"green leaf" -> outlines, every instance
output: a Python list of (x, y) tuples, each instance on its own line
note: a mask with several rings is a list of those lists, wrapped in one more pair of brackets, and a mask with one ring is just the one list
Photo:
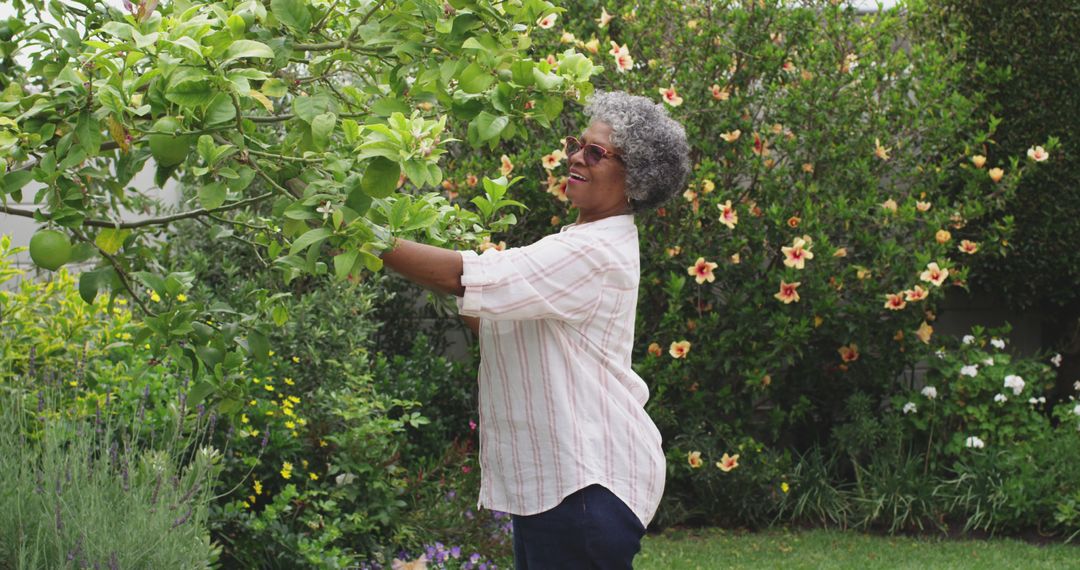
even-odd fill
[(210, 82), (208, 78), (191, 78), (182, 80), (175, 84), (169, 87), (165, 94), (166, 99), (172, 102), (185, 107), (197, 107), (205, 104), (209, 102), (214, 94)]
[(272, 49), (267, 45), (257, 41), (249, 40), (237, 40), (231, 44), (225, 52), (222, 63), (223, 65), (238, 59), (245, 58), (273, 58), (275, 55)]
[(350, 250), (333, 257), (335, 271), (335, 275), (338, 280), (344, 280), (353, 270), (357, 262), (358, 250)]
[(472, 63), (462, 71), (459, 77), (459, 87), (466, 93), (475, 94), (483, 92), (494, 82), (495, 78), (488, 70), (476, 63)]
[(252, 357), (258, 362), (263, 363), (268, 362), (269, 354), (270, 344), (266, 336), (259, 332), (252, 330), (247, 337), (248, 348)]
[(131, 230), (125, 229), (105, 228), (100, 231), (95, 238), (95, 243), (101, 250), (110, 255), (115, 254), (123, 244), (127, 237), (131, 234)]
[(474, 121), (477, 127), (481, 142), (496, 138), (503, 130), (509, 122), (509, 117), (505, 116), (495, 116), (485, 111), (479, 114)]
[(305, 233), (294, 241), (290, 250), (290, 254), (294, 255), (305, 250), (309, 247), (328, 238), (332, 235), (332, 231), (328, 228), (316, 228)]
[(212, 125), (226, 122), (234, 119), (236, 115), (236, 109), (230, 96), (225, 93), (219, 93), (212, 98), (208, 106), (204, 115), (204, 120), (207, 125)]
[(271, 312), (271, 317), (275, 324), (280, 327), (288, 321), (288, 308), (284, 305), (279, 304), (274, 307)]
[(297, 97), (293, 102), (293, 109), (296, 115), (302, 120), (310, 124), (318, 115), (331, 112), (336, 112), (336, 105), (329, 95), (323, 93), (319, 93), (314, 95)]
[(214, 183), (206, 184), (200, 187), (198, 191), (198, 196), (201, 206), (207, 210), (212, 210), (218, 208), (225, 202), (227, 193), (225, 185), (219, 181)]
[(305, 35), (309, 31), (312, 24), (312, 17), (310, 12), (307, 7), (307, 3), (302, 0), (271, 0), (270, 7), (274, 16), (291, 28)]
[(86, 271), (79, 274), (79, 292), (80, 296), (87, 304), (92, 304), (101, 286), (107, 284), (108, 280), (104, 278), (99, 269), (95, 271)]
[(384, 198), (390, 196), (396, 188), (401, 171), (399, 164), (386, 158), (376, 157), (370, 161), (365, 171), (361, 184), (364, 193), (374, 198)]
[(20, 189), (32, 179), (32, 172), (29, 170), (19, 170), (9, 172), (3, 176), (2, 187), (3, 192), (7, 193), (11, 193)]
[(333, 113), (324, 113), (315, 116), (311, 122), (311, 126), (312, 138), (315, 144), (320, 150), (325, 149), (328, 144), (336, 124), (336, 115)]

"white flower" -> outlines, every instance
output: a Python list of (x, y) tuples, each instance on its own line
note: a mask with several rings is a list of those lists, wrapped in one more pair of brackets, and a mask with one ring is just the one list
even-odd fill
[(1062, 360), (1062, 356), (1059, 352), (1058, 354), (1054, 354), (1056, 355), (1050, 359), (1051, 363), (1056, 367), (1060, 367), (1060, 365)]
[(1080, 416), (1080, 404), (1077, 404), (1073, 411), (1074, 414)]
[(1005, 347), (1005, 341), (1000, 339), (995, 338), (990, 341), (993, 346), (999, 349), (1004, 349)]
[(1029, 399), (1029, 404), (1034, 405), (1038, 403), (1038, 399), (1034, 397), (1033, 397)]
[(336, 484), (339, 486), (345, 486), (353, 483), (357, 479), (356, 475), (349, 473), (343, 473), (338, 475), (335, 479)]
[(323, 214), (324, 221), (328, 216), (332, 214), (334, 210), (333, 206), (330, 201), (324, 201), (320, 207), (316, 208), (316, 211)]
[(1002, 403), (1006, 402), (1008, 398), (1003, 394), (999, 393), (1000, 394), (995, 395), (994, 400), (996, 402)]
[(945, 358), (946, 354), (944, 350), (943, 349), (939, 349), (935, 352), (935, 356), (936, 356), (940, 359), (941, 359)]
[(993, 358), (988, 358), (983, 361), (984, 365), (989, 366), (993, 366), (994, 362)]
[(1080, 381), (1076, 381), (1075, 383), (1074, 381), (1074, 390), (1080, 392)]
[[(904, 414), (912, 413), (917, 412), (917, 405), (913, 402), (908, 402), (903, 406), (902, 410)], [(1078, 406), (1078, 410), (1080, 410), (1080, 406)]]
[(975, 436), (969, 436), (965, 441), (965, 446), (969, 448), (982, 448), (986, 445), (979, 437)]
[(1004, 387), (1009, 388), (1013, 390), (1014, 395), (1019, 395), (1023, 390), (1025, 386), (1025, 381), (1020, 376), (1014, 375), (1007, 375), (1004, 380)]
[(927, 386), (922, 389), (921, 394), (930, 399), (936, 399), (937, 395), (937, 391), (935, 387), (931, 386)]
[(1046, 398), (1043, 396), (1038, 397), (1039, 403), (1044, 404), (1046, 403)]
[(972, 377), (976, 377), (978, 370), (978, 365), (966, 365), (961, 368), (960, 373), (962, 375), (966, 375)]
[(962, 339), (963, 343), (966, 344), (971, 344), (974, 342), (975, 338), (974, 336), (969, 334), (970, 335), (965, 335)]

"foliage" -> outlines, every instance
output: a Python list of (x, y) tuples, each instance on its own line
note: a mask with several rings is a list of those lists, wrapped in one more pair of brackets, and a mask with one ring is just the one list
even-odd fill
[[(1004, 119), (977, 114), (981, 97), (958, 90), (966, 68), (955, 59), (964, 49), (963, 36), (912, 42), (926, 5), (918, 1), (876, 14), (859, 15), (843, 2), (605, 2), (602, 13), (597, 2), (569, 2), (562, 24), (541, 33), (533, 48), (551, 55), (572, 44), (600, 61), (614, 62), (615, 46), (626, 48), (635, 63), (626, 70), (609, 65), (594, 81), (598, 89), (625, 91), (653, 99), (685, 126), (692, 148), (693, 178), (680, 199), (637, 217), (641, 231), (641, 281), (634, 358), (636, 371), (651, 385), (648, 409), (668, 443), (669, 459), (685, 462), (685, 439), (700, 434), (714, 439), (698, 449), (709, 466), (748, 436), (765, 445), (804, 450), (828, 440), (852, 392), (880, 400), (904, 388), (893, 379), (931, 352), (936, 307), (950, 288), (967, 289), (973, 258), (1000, 259), (1012, 228), (1005, 208), (1022, 176), (1041, 167), (1016, 153), (978, 159)], [(552, 130), (535, 130), (530, 144), (507, 143), (506, 159), (525, 177), (520, 196), (531, 208), (502, 237), (510, 246), (525, 245), (576, 216), (565, 201), (559, 138), (585, 129), (584, 118), (576, 107)], [(494, 167), (480, 157), (448, 165), (446, 189), (456, 200), (468, 200), (476, 192), (468, 175)], [(666, 506), (676, 494), (685, 494), (684, 504), (700, 505), (696, 476), (674, 481)], [(686, 355), (668, 349), (682, 340), (690, 343)], [(1041, 143), (1052, 156), (1058, 144), (1053, 138)], [(995, 223), (976, 225), (993, 214)]]
[(1080, 181), (1080, 169), (1077, 165), (1076, 146), (1080, 138), (1080, 123), (1073, 98), (1060, 96), (1080, 89), (1080, 80), (1074, 70), (1080, 62), (1076, 51), (1056, 49), (1071, 39), (1080, 22), (1080, 7), (1073, 3), (1017, 3), (1000, 0), (991, 1), (949, 0), (935, 4), (928, 34), (966, 34), (968, 47), (960, 58), (972, 72), (964, 76), (963, 90), (985, 93), (982, 109), (1007, 118), (984, 152), (992, 160), (1026, 151), (1032, 140), (1053, 136), (1061, 139), (1060, 151), (1048, 157), (1054, 168), (1041, 169), (1023, 181), (1007, 209), (1015, 219), (1016, 230), (1010, 241), (1009, 255), (998, 261), (979, 264), (976, 285), (999, 294), (1012, 307), (1040, 309), (1054, 324), (1049, 341), (1062, 348), (1074, 335), (1075, 322), (1080, 314), (1080, 298), (1068, 283), (1076, 282), (1079, 262), (1073, 245), (1079, 233), (1080, 194), (1074, 191)]
[[(545, 0), (506, 3), (470, 0), (389, 3), (363, 0), (317, 4), (304, 0), (124, 3), (125, 9), (89, 0), (66, 4), (16, 0), (4, 28), (0, 107), (0, 195), (21, 201), (30, 181), (38, 182), (33, 212), (1, 205), (2, 212), (32, 217), (75, 236), (74, 261), (94, 260), (95, 268), (80, 275), (80, 290), (87, 302), (103, 290), (124, 294), (144, 312), (156, 357), (171, 356), (197, 380), (211, 374), (219, 382), (242, 369), (246, 358), (265, 362), (267, 323), (259, 314), (237, 314), (207, 306), (176, 306), (175, 299), (193, 286), (189, 271), (160, 272), (154, 263), (154, 233), (181, 219), (198, 219), (215, 226), (214, 239), (239, 235), (270, 259), (274, 272), (286, 283), (303, 275), (333, 274), (337, 280), (356, 279), (382, 267), (376, 254), (394, 234), (446, 246), (472, 246), (490, 232), (513, 223), (512, 201), (477, 203), (478, 212), (464, 209), (425, 189), (439, 185), (447, 144), (462, 139), (474, 147), (512, 139), (531, 121), (546, 124), (560, 115), (564, 98), (579, 98), (591, 92), (590, 77), (597, 71), (584, 56), (564, 49), (556, 64), (527, 58), (530, 34), (542, 17), (561, 11)], [(197, 196), (178, 213), (163, 215), (154, 189), (129, 186), (152, 157), (156, 163), (156, 185), (174, 178), (197, 188)], [(484, 178), (488, 196), (505, 192), (512, 180)], [(152, 212), (154, 217), (134, 222), (115, 222), (124, 210)]]

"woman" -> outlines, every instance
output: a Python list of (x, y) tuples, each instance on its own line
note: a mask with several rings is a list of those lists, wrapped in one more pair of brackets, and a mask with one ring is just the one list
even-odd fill
[(517, 569), (630, 568), (646, 527), (657, 509), (664, 487), (665, 464), (660, 435), (643, 407), (648, 397), (647, 385), (630, 368), (639, 276), (638, 236), (633, 214), (659, 205), (684, 188), (690, 171), (685, 131), (661, 106), (645, 98), (619, 92), (597, 93), (590, 98), (584, 112), (592, 121), (580, 138), (565, 139), (570, 179), (565, 193), (579, 213), (576, 222), (533, 244), (504, 251), (457, 252), (398, 239), (382, 258), (388, 267), (426, 288), (457, 295), (460, 314), (480, 338), (479, 411), (481, 486), (478, 506), (512, 513), (515, 560)]

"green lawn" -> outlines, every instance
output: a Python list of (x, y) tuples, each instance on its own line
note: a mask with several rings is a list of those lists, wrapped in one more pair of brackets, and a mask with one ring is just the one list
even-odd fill
[(885, 568), (942, 570), (947, 569), (1080, 569), (1080, 546), (1060, 544), (1040, 546), (1010, 539), (997, 539), (988, 541), (970, 540), (922, 539), (872, 536), (859, 533), (823, 530), (805, 531), (774, 530), (756, 533), (709, 529), (667, 531), (661, 536), (648, 536), (644, 539), (641, 553), (635, 558), (635, 570), (705, 570), (735, 568), (792, 569), (848, 569), (857, 570)]

